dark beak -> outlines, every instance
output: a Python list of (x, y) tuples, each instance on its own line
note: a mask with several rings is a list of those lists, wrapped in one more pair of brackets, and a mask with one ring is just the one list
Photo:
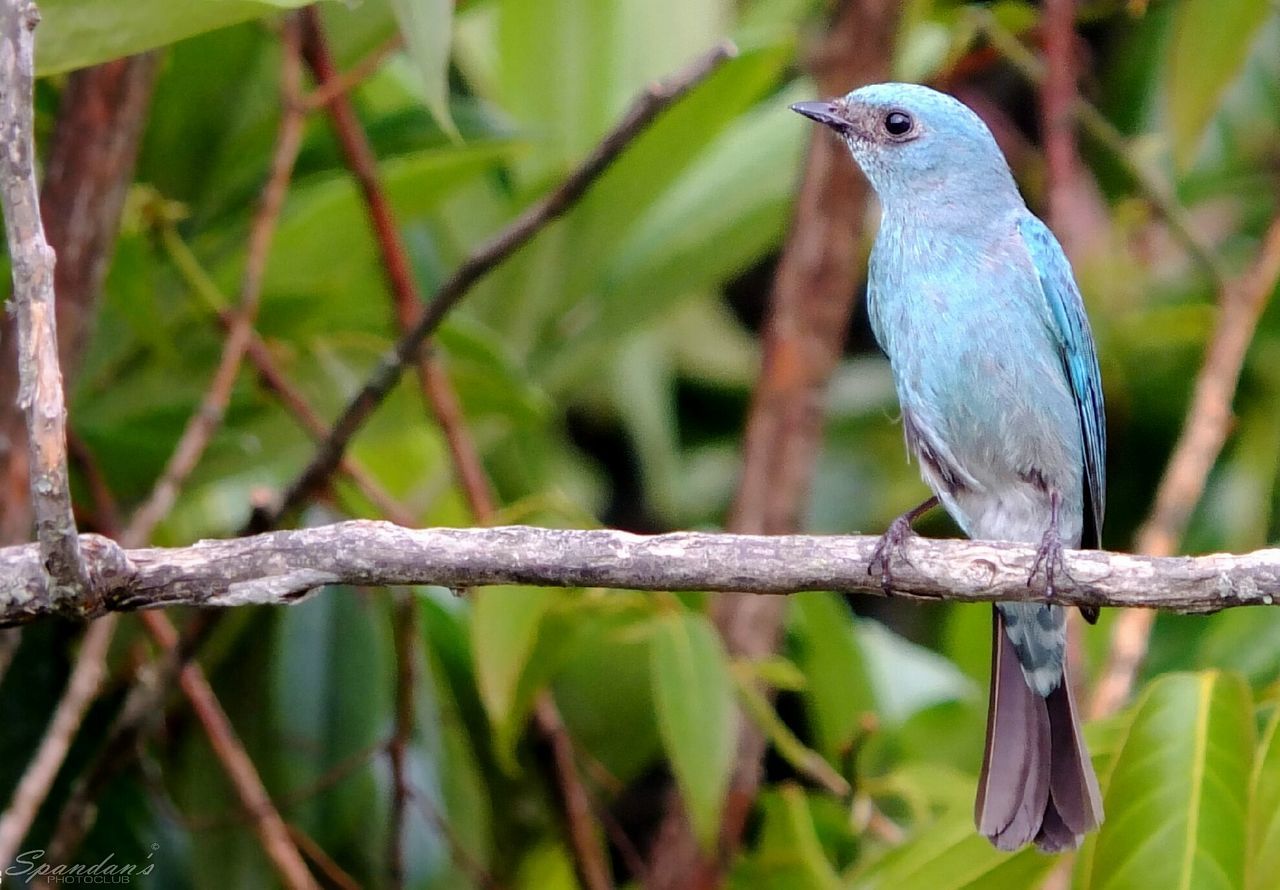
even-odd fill
[(852, 131), (852, 125), (846, 116), (847, 111), (843, 102), (836, 100), (816, 101), (794, 103), (790, 106), (791, 110), (831, 128), (842, 136)]

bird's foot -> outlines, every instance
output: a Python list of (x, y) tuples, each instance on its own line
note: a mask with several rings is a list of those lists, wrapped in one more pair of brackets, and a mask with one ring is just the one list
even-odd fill
[(914, 534), (912, 527), (912, 515), (908, 513), (896, 518), (879, 540), (874, 550), (867, 569), (869, 575), (879, 574), (883, 591), (887, 594), (891, 591), (893, 579), (892, 564), (893, 557), (904, 550), (906, 541)]
[(1067, 569), (1064, 557), (1064, 546), (1057, 528), (1054, 523), (1045, 533), (1037, 550), (1027, 582), (1028, 587), (1033, 586), (1038, 575), (1043, 572), (1045, 580), (1044, 589), (1046, 595), (1052, 596), (1058, 591), (1058, 577), (1064, 578), (1073, 586), (1077, 583)]

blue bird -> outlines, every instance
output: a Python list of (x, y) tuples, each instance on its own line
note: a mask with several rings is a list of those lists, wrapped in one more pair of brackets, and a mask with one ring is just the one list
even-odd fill
[[(892, 366), (907, 445), (935, 496), (896, 520), (881, 540), (869, 571), (879, 570), (887, 587), (891, 582), (891, 560), (911, 531), (911, 521), (940, 502), (969, 537), (1034, 543), (1039, 546), (1029, 585), (1043, 572), (1050, 594), (1063, 571), (1063, 547), (1098, 546), (1104, 510), (1105, 429), (1100, 375), (1090, 327), (1069, 263), (1054, 235), (1027, 209), (996, 141), (979, 117), (956, 99), (919, 85), (891, 83), (866, 86), (836, 100), (798, 103), (792, 109), (836, 131), (880, 198), (882, 221), (869, 261), (868, 310), (873, 329)], [(993, 608), (993, 652), (987, 742), (974, 813), (978, 830), (1002, 850), (1014, 850), (1032, 842), (1048, 852), (1073, 848), (1104, 819), (1099, 786), (1080, 732), (1066, 669), (1066, 611), (1058, 605), (1002, 602)]]

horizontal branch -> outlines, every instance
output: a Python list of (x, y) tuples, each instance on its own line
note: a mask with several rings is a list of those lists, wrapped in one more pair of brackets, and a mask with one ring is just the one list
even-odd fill
[[(323, 584), (428, 585), (456, 588), (502, 584), (656, 590), (716, 590), (779, 594), (818, 589), (883, 594), (878, 579), (866, 572), (877, 538), (866, 536), (763, 536), (684, 532), (645, 536), (611, 530), (569, 530), (528, 527), (408, 529), (385, 522), (352, 521), (319, 527), (198, 543), (189, 547), (126, 550), (97, 534), (80, 537), (94, 591), (85, 615), (181, 605), (220, 606), (292, 603)], [(1027, 581), (1034, 553), (1029, 545), (911, 537), (894, 564), (894, 596), (941, 601), (1049, 601), (1064, 604), (1158, 608), (1181, 612), (1206, 612), (1242, 605), (1269, 605), (1280, 598), (1280, 549), (1246, 554), (1155, 558), (1097, 551), (1068, 551), (1066, 559), (1072, 582), (1050, 597)], [(0, 549), (0, 625), (25, 622), (54, 611), (36, 544)]]

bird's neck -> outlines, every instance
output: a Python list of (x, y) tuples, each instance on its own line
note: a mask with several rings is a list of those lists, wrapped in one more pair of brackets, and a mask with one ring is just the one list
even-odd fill
[(1009, 228), (1010, 222), (1026, 206), (1016, 192), (1011, 195), (971, 194), (964, 192), (916, 192), (905, 195), (882, 196), (882, 228), (892, 229), (905, 238), (927, 240), (943, 237), (961, 241), (984, 240)]

